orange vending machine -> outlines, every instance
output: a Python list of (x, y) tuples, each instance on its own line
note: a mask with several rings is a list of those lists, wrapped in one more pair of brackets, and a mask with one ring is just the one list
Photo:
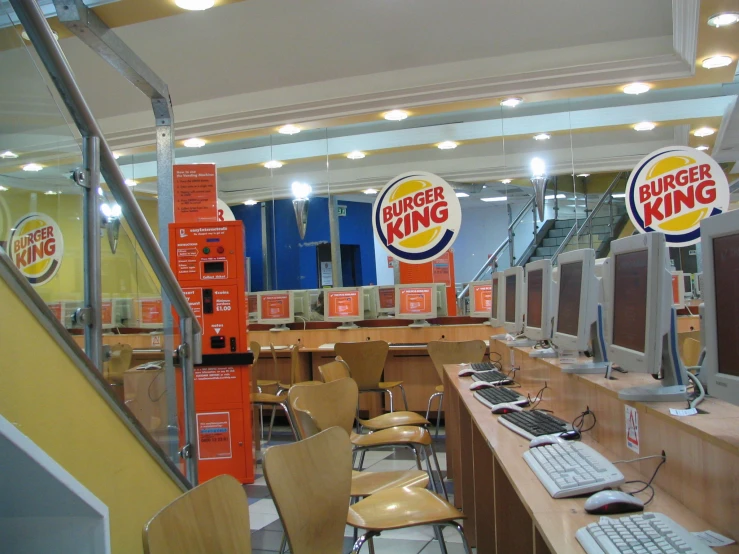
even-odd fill
[[(202, 364), (195, 368), (194, 381), (199, 481), (203, 482), (218, 475), (230, 474), (243, 483), (252, 483), (254, 479), (252, 446), (250, 394), (251, 388), (250, 368), (253, 360), (252, 354), (247, 352), (247, 321), (248, 317), (245, 293), (244, 229), (241, 220), (215, 223), (172, 223), (169, 228), (171, 266), (202, 328)], [(178, 379), (178, 394), (181, 398), (181, 379)]]

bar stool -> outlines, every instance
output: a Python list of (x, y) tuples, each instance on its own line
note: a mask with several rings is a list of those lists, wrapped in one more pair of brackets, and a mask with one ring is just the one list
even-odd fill
[[(483, 340), (473, 340), (469, 341), (430, 341), (427, 346), (429, 355), (442, 383), (443, 383), (443, 365), (448, 364), (479, 363), (483, 360), (487, 346)], [(443, 384), (436, 386), (435, 392), (429, 398), (426, 416), (428, 420), (433, 399), (439, 396), (435, 436), (438, 437), (440, 426), (440, 421), (444, 390)]]

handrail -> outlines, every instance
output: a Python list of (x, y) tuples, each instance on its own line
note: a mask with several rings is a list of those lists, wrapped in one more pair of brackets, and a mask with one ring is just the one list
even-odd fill
[(575, 222), (570, 230), (558, 248), (555, 252), (551, 259), (551, 263), (554, 264), (560, 253), (566, 248), (577, 228), (577, 222)]
[(613, 181), (609, 186), (596, 204), (596, 205), (587, 217), (577, 232), (577, 236), (580, 237), (584, 231), (585, 228), (592, 220), (605, 202), (606, 198), (611, 196), (610, 195), (615, 187), (621, 179), (625, 172), (619, 172)]
[(201, 333), (200, 325), (161, 250), (155, 237), (125, 180), (111, 150), (74, 77), (68, 62), (37, 3), (33, 0), (9, 0), (15, 12), (56, 86), (69, 112), (83, 136), (98, 137), (100, 141), (100, 151), (101, 171), (115, 200), (121, 207), (122, 212), (173, 307), (180, 317), (192, 319), (193, 334)]
[(508, 229), (509, 231), (514, 229), (518, 225), (525, 215), (529, 208), (531, 208), (535, 201), (535, 196), (532, 196), (516, 217), (509, 226)]

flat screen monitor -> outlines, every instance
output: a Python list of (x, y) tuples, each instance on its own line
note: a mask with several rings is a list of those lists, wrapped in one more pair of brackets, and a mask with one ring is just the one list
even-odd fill
[(491, 282), (486, 282), (474, 282), (469, 284), (469, 315), (473, 317), (489, 317), (492, 310), (492, 286)]
[(591, 337), (592, 325), (597, 321), (598, 297), (598, 281), (595, 275), (595, 253), (592, 248), (561, 253), (558, 259), (558, 279), (555, 290), (556, 306), (552, 340), (559, 349), (580, 352), (588, 350)]
[(395, 286), (378, 286), (374, 288), (377, 299), (378, 312), (381, 314), (395, 314)]
[(364, 320), (364, 294), (361, 287), (348, 288), (333, 288), (324, 290), (324, 320), (330, 322), (339, 322), (343, 324), (338, 329), (353, 328), (357, 327), (352, 322)]
[(159, 329), (163, 327), (163, 314), (162, 299), (159, 297), (151, 297), (149, 298), (140, 298), (136, 299), (135, 304), (137, 327), (148, 329)]
[(507, 269), (503, 273), (503, 277), (505, 284), (503, 295), (504, 328), (509, 333), (515, 335), (523, 332), (525, 307), (524, 304), (524, 269), (519, 266)]
[(447, 297), (446, 288), (447, 290), (447, 285), (443, 283), (435, 283), (436, 290), (437, 304), (437, 313), (436, 317), (444, 317), (448, 316)]
[(259, 324), (272, 324), (276, 326), (271, 330), (287, 330), (286, 324), (294, 323), (294, 308), (293, 295), (292, 291), (269, 291), (269, 292), (257, 292), (257, 320)]
[(425, 320), (437, 317), (437, 301), (436, 286), (433, 284), (407, 284), (405, 285), (396, 285), (396, 317), (400, 319), (409, 319), (414, 320), (416, 326), (429, 324)]
[(526, 314), (524, 334), (529, 338), (535, 340), (547, 340), (551, 339), (552, 324), (551, 301), (552, 279), (552, 268), (550, 260), (540, 260), (527, 264), (525, 269), (526, 295)]
[(672, 271), (671, 276), (672, 294), (673, 306), (677, 309), (681, 309), (685, 308), (685, 289), (682, 271)]
[(502, 308), (503, 304), (502, 297), (505, 286), (504, 285), (503, 272), (494, 272), (491, 279), (491, 306), (490, 317), (491, 325), (495, 327), (502, 327), (504, 323), (503, 311)]

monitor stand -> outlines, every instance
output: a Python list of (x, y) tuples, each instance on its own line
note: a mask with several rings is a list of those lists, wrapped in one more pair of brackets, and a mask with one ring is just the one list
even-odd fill
[(607, 357), (603, 332), (603, 323), (602, 306), (598, 304), (597, 320), (591, 326), (590, 333), (593, 352), (593, 362), (583, 362), (574, 364), (562, 365), (560, 370), (564, 373), (577, 374), (594, 374), (605, 373), (610, 367)]
[(344, 330), (357, 329), (360, 327), (359, 326), (352, 322), (344, 322), (336, 329), (340, 330)]
[(291, 330), (285, 325), (287, 324), (280, 324), (270, 329), (270, 331), (276, 331), (274, 332), (281, 331), (287, 331)]
[(502, 334), (492, 335), (490, 338), (490, 340), (496, 340), (505, 341), (507, 336), (506, 332)]
[(409, 327), (414, 328), (422, 328), (429, 327), (432, 325), (426, 320), (415, 320), (413, 323), (409, 324)]
[(524, 336), (524, 337), (514, 339), (514, 340), (506, 342), (507, 346), (512, 347), (532, 347), (536, 345), (537, 341), (531, 340)]
[(687, 372), (679, 357), (677, 335), (676, 310), (672, 307), (670, 317), (670, 327), (668, 333), (663, 336), (663, 341), (661, 365), (663, 376), (661, 383), (656, 385), (642, 386), (621, 390), (619, 394), (619, 399), (630, 401), (653, 402), (678, 402), (687, 400)]

